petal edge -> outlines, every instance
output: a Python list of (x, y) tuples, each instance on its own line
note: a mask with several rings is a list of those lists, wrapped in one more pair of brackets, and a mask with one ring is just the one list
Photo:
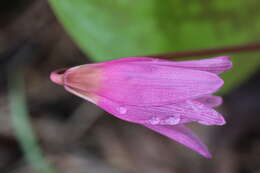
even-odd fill
[(143, 125), (150, 129), (163, 135), (182, 144), (191, 149), (195, 151), (201, 155), (207, 158), (212, 158), (212, 156), (208, 150), (207, 148), (195, 134), (188, 128), (183, 125), (170, 126), (166, 126), (156, 125), (157, 126), (151, 125)]

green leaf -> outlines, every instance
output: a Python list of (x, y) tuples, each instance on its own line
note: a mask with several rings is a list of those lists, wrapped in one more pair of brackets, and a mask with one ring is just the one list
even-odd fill
[[(126, 0), (49, 0), (58, 17), (64, 25), (66, 29), (72, 36), (84, 52), (91, 56), (95, 61), (102, 61), (121, 57), (138, 56), (170, 52), (237, 45), (258, 41), (260, 33), (260, 2), (255, 1), (233, 0), (226, 1), (226, 0), (209, 1), (197, 0)], [(254, 54), (249, 57), (237, 56), (233, 58), (235, 65), (233, 72), (224, 76), (227, 81), (229, 89), (245, 79), (259, 67), (260, 61), (259, 54)]]

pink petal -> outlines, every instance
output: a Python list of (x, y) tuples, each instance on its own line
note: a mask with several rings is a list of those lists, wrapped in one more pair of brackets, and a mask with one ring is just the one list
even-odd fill
[(197, 101), (192, 100), (188, 100), (188, 101), (181, 103), (176, 104), (176, 109), (179, 109), (180, 112), (183, 112), (182, 117), (183, 118), (182, 123), (190, 122), (195, 121), (201, 124), (206, 125), (223, 125), (226, 123), (224, 117), (216, 111), (213, 109)]
[[(125, 105), (121, 105), (117, 103), (110, 100), (108, 100), (104, 98), (102, 98), (101, 100), (100, 98), (98, 105), (105, 110), (111, 114), (121, 119), (132, 122), (137, 123), (143, 124), (144, 123), (154, 123), (151, 121), (158, 121), (157, 123), (159, 124), (163, 119), (164, 118), (171, 115), (173, 117), (167, 109), (163, 109), (163, 107), (142, 107)], [(159, 120), (153, 120), (157, 118)], [(178, 124), (179, 122), (175, 123)]]
[(156, 125), (149, 125), (145, 124), (146, 127), (159, 133), (170, 138), (171, 139), (176, 141), (188, 147), (197, 152), (203, 156), (207, 158), (211, 158), (212, 157), (207, 148), (193, 132), (189, 129), (183, 125), (168, 126)]
[(53, 82), (59, 85), (62, 85), (63, 87), (64, 83), (64, 72), (68, 69), (63, 68), (65, 69), (59, 69), (55, 71), (54, 71), (50, 74), (50, 78), (52, 81)]
[(168, 105), (152, 106), (148, 107), (127, 105), (121, 104), (105, 98), (99, 97), (97, 105), (111, 114), (121, 119), (132, 122), (137, 123), (143, 124), (162, 125), (174, 125), (184, 123), (193, 122), (197, 122), (204, 125), (221, 125), (225, 124), (225, 121), (221, 114), (220, 114), (211, 108), (200, 103), (195, 101), (185, 101), (185, 102)]
[[(106, 64), (99, 67), (103, 72), (100, 89), (95, 92), (97, 95), (102, 96), (114, 101), (129, 105), (147, 106), (169, 104), (174, 103), (188, 99), (192, 99), (211, 94), (219, 89), (223, 84), (222, 79), (212, 73), (201, 71), (165, 66), (150, 64), (141, 64), (129, 62), (127, 63), (122, 63)], [(86, 89), (82, 85), (75, 83), (75, 85), (69, 85), (82, 90)], [(67, 83), (73, 83), (68, 80), (67, 79)], [(90, 81), (86, 77), (85, 81)]]
[(203, 104), (208, 106), (209, 107), (217, 107), (221, 105), (223, 101), (222, 102), (222, 97), (218, 96), (217, 96), (207, 95), (209, 96), (205, 96), (195, 99), (195, 100)]
[(219, 74), (228, 70), (232, 67), (232, 63), (229, 59), (231, 58), (228, 56), (219, 56), (221, 57), (217, 57), (205, 59), (196, 60), (182, 61), (171, 61), (162, 59), (145, 57), (132, 57), (119, 59), (110, 61), (104, 63), (118, 63), (118, 62), (122, 63), (126, 62), (143, 63), (147, 63), (165, 66), (184, 68), (196, 70), (205, 71), (217, 74)]
[[(197, 136), (193, 134), (190, 130), (183, 125), (176, 125), (172, 126), (168, 125), (154, 125), (146, 122), (150, 122), (146, 120), (147, 117), (151, 117), (155, 115), (154, 113), (158, 113), (161, 115), (165, 116), (167, 115), (164, 109), (163, 108), (165, 107), (152, 107), (151, 109), (147, 107), (142, 107), (138, 109), (138, 107), (134, 106), (124, 107), (120, 105), (109, 100), (103, 99), (105, 98), (101, 99), (98, 97), (95, 98), (99, 98), (98, 101), (98, 105), (107, 111), (111, 113), (121, 119), (137, 123), (144, 123), (143, 125), (159, 133), (179, 142), (184, 145), (196, 151), (205, 157), (210, 158), (211, 156), (207, 149), (207, 147), (201, 142)], [(65, 87), (68, 91), (81, 97), (94, 103), (96, 103), (97, 100), (94, 101), (89, 99), (85, 92), (77, 89), (75, 90), (68, 87)], [(100, 103), (100, 101), (106, 102), (105, 103)], [(151, 118), (150, 121), (152, 120)]]
[(75, 88), (71, 88), (67, 86), (64, 86), (65, 89), (69, 92), (88, 101), (95, 104), (98, 102), (99, 98), (98, 96), (92, 93), (90, 93), (85, 91), (81, 91), (81, 90)]
[(77, 89), (89, 92), (94, 93), (94, 91), (100, 88), (101, 84), (102, 73), (102, 69), (98, 68), (97, 69), (97, 64), (87, 64), (85, 65), (77, 66), (69, 69), (64, 72), (63, 77), (64, 86), (67, 86), (71, 88), (77, 88)]
[(225, 120), (224, 120), (223, 116), (207, 105), (203, 105), (203, 104), (197, 101), (188, 100), (178, 103), (168, 105), (152, 106), (141, 106), (127, 105), (113, 101), (104, 97), (101, 97), (90, 92), (66, 86), (65, 87), (66, 90), (78, 96), (99, 106), (108, 112), (117, 117), (124, 120), (136, 123), (141, 123), (141, 124), (145, 123), (150, 124), (170, 125), (174, 125), (182, 123), (195, 122), (205, 125), (221, 125), (225, 124)]
[[(196, 135), (191, 132), (188, 128), (183, 125), (176, 125), (172, 126), (168, 125), (154, 125), (145, 123), (144, 126), (148, 127), (148, 128), (168, 137), (196, 151), (200, 154), (204, 156), (204, 157), (211, 158), (211, 155), (207, 149), (207, 148), (199, 139)], [(109, 112), (114, 114), (115, 115), (119, 118), (129, 121), (129, 120), (132, 121), (134, 117), (138, 119), (133, 120), (140, 124), (140, 119), (144, 118), (146, 116), (139, 116), (135, 117), (134, 115), (129, 116), (129, 113), (134, 113), (132, 109), (128, 109), (125, 107), (121, 107), (112, 102), (108, 102), (105, 106), (104, 108), (104, 104), (102, 107)], [(75, 91), (70, 88), (66, 87), (67, 90), (83, 98), (89, 100), (87, 99), (89, 98), (84, 96), (84, 91), (83, 93), (79, 91), (80, 90)], [(118, 113), (119, 111), (120, 115)], [(149, 109), (148, 112), (149, 114)]]
[[(197, 70), (205, 71), (217, 74), (219, 74), (228, 70), (231, 68), (232, 68), (232, 62), (228, 59), (231, 57), (225, 56), (220, 56), (222, 57), (218, 57), (206, 59), (197, 60), (185, 61), (175, 61), (172, 65), (172, 66), (177, 67), (192, 69)], [(169, 64), (172, 64), (168, 62), (167, 64), (171, 65)]]

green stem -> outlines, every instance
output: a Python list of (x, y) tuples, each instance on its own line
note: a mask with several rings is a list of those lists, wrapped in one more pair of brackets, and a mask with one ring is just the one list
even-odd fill
[(38, 145), (36, 141), (37, 141), (32, 129), (29, 118), (27, 109), (24, 84), (24, 75), (22, 70), (16, 69), (8, 70), (8, 81), (9, 97), (11, 116), (12, 121), (15, 134), (24, 152), (26, 158), (31, 164), (35, 172), (40, 173), (55, 173), (55, 172), (44, 159), (42, 152)]

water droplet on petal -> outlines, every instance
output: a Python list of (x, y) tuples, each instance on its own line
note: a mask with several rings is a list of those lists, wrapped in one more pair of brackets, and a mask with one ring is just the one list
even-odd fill
[(148, 123), (153, 124), (151, 125), (156, 125), (160, 123), (160, 119), (157, 117), (152, 117), (149, 121), (148, 119)]
[(124, 107), (119, 107), (118, 110), (120, 114), (126, 114), (127, 113), (127, 109)]
[(174, 125), (179, 124), (181, 120), (180, 116), (171, 116), (169, 117), (163, 121), (163, 124)]

